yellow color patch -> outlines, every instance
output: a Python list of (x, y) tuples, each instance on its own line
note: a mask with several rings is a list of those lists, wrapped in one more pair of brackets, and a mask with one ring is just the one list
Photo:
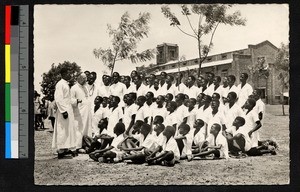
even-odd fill
[(11, 60), (10, 49), (10, 45), (5, 45), (5, 83), (10, 83), (11, 81)]

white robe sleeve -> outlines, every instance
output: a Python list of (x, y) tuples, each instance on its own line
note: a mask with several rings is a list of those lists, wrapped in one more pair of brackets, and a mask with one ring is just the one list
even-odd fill
[(63, 84), (60, 82), (59, 82), (56, 87), (55, 93), (54, 96), (58, 110), (61, 114), (62, 113), (66, 112), (69, 108), (69, 103), (67, 103), (64, 99), (64, 93), (63, 95), (64, 89), (65, 89)]
[(71, 95), (71, 103), (73, 107), (76, 107), (77, 105), (76, 88), (76, 85), (74, 85), (71, 89), (70, 91)]

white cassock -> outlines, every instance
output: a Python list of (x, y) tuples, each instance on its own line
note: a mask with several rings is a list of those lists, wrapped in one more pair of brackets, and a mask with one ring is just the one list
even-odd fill
[(110, 96), (109, 87), (111, 86), (107, 86), (103, 85), (99, 87), (97, 95), (101, 96), (102, 97), (109, 97)]
[(125, 93), (127, 88), (126, 88), (125, 84), (124, 84), (120, 82), (119, 82), (115, 84), (113, 84), (109, 87), (109, 91), (110, 95), (117, 96), (119, 97), (122, 102), (123, 98), (123, 97)]
[(165, 96), (166, 95), (169, 93), (173, 95), (175, 98), (175, 96), (177, 92), (176, 87), (173, 83), (168, 89), (168, 85), (166, 83), (160, 88), (161, 90), (161, 94)]
[(237, 95), (237, 99), (239, 96), (239, 92), (238, 88), (234, 85), (232, 87), (228, 87), (228, 93), (231, 92), (235, 92)]
[(193, 85), (194, 86), (188, 87), (186, 86), (183, 92), (182, 93), (186, 94), (190, 97), (188, 98), (195, 98), (195, 100), (200, 93), (200, 91), (198, 87)]
[(252, 86), (250, 84), (246, 83), (242, 88), (240, 83), (237, 87), (237, 88), (239, 92), (238, 95), (238, 99), (237, 104), (241, 106), (243, 106), (248, 98), (250, 94), (251, 95), (253, 91), (253, 90)]
[(97, 134), (99, 131), (98, 124), (101, 119), (106, 118), (107, 118), (109, 114), (108, 110), (109, 110), (107, 106), (106, 108), (100, 107), (92, 116), (92, 136)]
[(192, 111), (187, 111), (189, 112), (189, 116), (187, 118), (187, 123), (190, 127), (190, 130), (194, 130), (193, 126), (196, 119), (196, 115), (198, 110), (195, 106), (194, 109), (190, 110)]
[(134, 104), (132, 104), (129, 106), (125, 106), (124, 111), (123, 120), (124, 126), (125, 124), (125, 128), (126, 130), (129, 126), (132, 120), (132, 116), (135, 115), (136, 110), (137, 112), (138, 106), (139, 105), (137, 105), (133, 103)]
[(214, 89), (215, 85), (214, 84), (210, 84), (212, 85), (209, 85), (205, 91), (203, 93), (207, 95), (212, 96), (213, 92), (214, 94)]
[(135, 84), (130, 86), (129, 89), (130, 90), (127, 90), (128, 93), (133, 92), (137, 94), (137, 97), (142, 96), (143, 96), (147, 93), (148, 89), (149, 88), (142, 83), (140, 87), (137, 89), (137, 86)]
[(222, 97), (227, 98), (229, 91), (229, 86), (226, 87), (222, 86), (223, 92), (221, 96)]
[[(54, 97), (57, 107), (56, 119), (54, 127), (53, 139), (52, 142), (52, 148), (57, 150), (60, 149), (75, 149), (76, 145), (76, 135), (74, 125), (74, 116), (72, 107), (71, 102), (71, 98), (70, 89), (67, 81), (63, 79), (61, 79), (56, 85), (55, 90)], [(64, 113), (65, 112), (69, 113), (68, 114), (68, 118), (64, 120), (62, 113)]]
[(163, 95), (162, 89), (160, 88), (159, 88), (156, 90), (153, 86), (150, 88), (149, 89), (147, 92), (149, 91), (153, 93), (154, 97), (155, 98), (156, 98), (160, 95)]
[(235, 103), (232, 107), (229, 107), (229, 103), (226, 103), (224, 106), (224, 112), (226, 123), (226, 128), (227, 128), (231, 127), (234, 121), (237, 116), (243, 116), (243, 111), (240, 106)]
[(154, 121), (155, 116), (159, 116), (158, 115), (163, 117), (164, 121), (169, 113), (165, 107), (158, 108), (157, 104), (152, 110), (152, 116)]
[[(244, 115), (242, 116), (245, 120), (245, 125), (243, 126), (247, 131), (248, 134), (250, 130), (251, 130), (257, 125), (256, 122), (259, 121), (258, 115), (256, 110), (252, 109), (248, 114), (246, 109), (242, 112), (244, 112)], [(258, 146), (259, 134), (259, 130), (255, 130), (257, 131), (253, 132), (250, 138), (251, 142), (251, 147), (256, 147)]]
[(180, 83), (177, 88), (175, 84), (175, 86), (176, 90), (175, 88), (176, 92), (174, 96), (174, 99), (176, 95), (180, 93), (184, 93), (184, 91), (186, 87), (187, 86), (183, 83)]
[(119, 120), (123, 118), (123, 111), (121, 107), (117, 107), (114, 109), (110, 109), (110, 113), (108, 117), (108, 124), (107, 129), (108, 135), (112, 137), (116, 137), (115, 133), (114, 132), (114, 128), (117, 123), (119, 123)]
[[(76, 128), (79, 132), (76, 139), (77, 147), (81, 148), (82, 142), (82, 137), (85, 135), (92, 137), (92, 125), (91, 121), (92, 119), (91, 110), (91, 106), (90, 101), (86, 87), (81, 85), (77, 83), (71, 89), (71, 100), (73, 108), (75, 120), (75, 126)], [(83, 102), (77, 104), (77, 99), (82, 101)]]

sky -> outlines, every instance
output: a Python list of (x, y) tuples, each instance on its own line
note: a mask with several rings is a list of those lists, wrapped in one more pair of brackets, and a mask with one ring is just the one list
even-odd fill
[[(161, 5), (103, 5), (34, 5), (34, 80), (35, 88), (39, 93), (41, 88), (39, 84), (42, 80), (42, 74), (50, 70), (52, 63), (57, 64), (66, 61), (75, 62), (81, 67), (82, 71), (88, 70), (97, 72), (98, 76), (97, 82), (100, 83), (103, 72), (110, 72), (108, 68), (104, 66), (101, 60), (96, 58), (93, 54), (93, 48), (107, 48), (111, 47), (111, 39), (107, 32), (107, 24), (117, 27), (121, 17), (127, 10), (131, 18), (136, 19), (140, 12), (149, 12), (152, 16), (149, 24), (150, 30), (148, 37), (142, 40), (138, 45), (138, 51), (142, 51), (146, 49), (153, 48), (162, 43), (173, 43), (179, 45), (179, 57), (184, 56), (188, 59), (192, 59), (197, 57), (197, 41), (179, 31), (176, 27), (170, 26), (169, 20), (162, 15), (161, 10)], [(249, 4), (240, 5), (236, 4), (228, 12), (240, 11), (242, 16), (247, 19), (246, 26), (236, 26), (220, 25), (216, 31), (213, 41), (214, 46), (208, 55), (211, 55), (246, 48), (250, 44), (256, 44), (268, 40), (279, 48), (281, 43), (289, 44), (289, 8), (287, 4), (257, 4), (253, 5)], [(115, 71), (117, 71), (122, 75), (127, 75), (138, 66), (144, 65), (155, 64), (156, 58), (143, 63), (132, 64), (129, 60), (118, 61), (115, 66)], [(172, 11), (179, 19), (184, 30), (190, 33), (190, 29), (186, 19), (182, 15), (180, 11), (180, 5), (169, 5)], [(191, 24), (197, 24), (198, 17), (191, 17)], [(210, 36), (203, 38), (204, 43), (209, 41)]]

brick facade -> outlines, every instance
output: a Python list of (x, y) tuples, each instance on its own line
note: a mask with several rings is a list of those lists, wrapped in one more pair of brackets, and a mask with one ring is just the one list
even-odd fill
[[(253, 88), (258, 88), (263, 91), (264, 101), (269, 104), (278, 104), (280, 100), (280, 94), (281, 92), (279, 79), (277, 77), (278, 75), (274, 65), (278, 48), (268, 41), (265, 41), (255, 45), (248, 45), (248, 48), (209, 56), (206, 59), (202, 64), (202, 68), (201, 73), (204, 74), (208, 72), (212, 72), (222, 77), (229, 75), (235, 75), (237, 78), (236, 85), (240, 83), (239, 77), (241, 73), (245, 72), (249, 74), (248, 84), (252, 84)], [(185, 77), (190, 74), (197, 76), (198, 64), (198, 60), (197, 58), (179, 62), (178, 61), (179, 50), (177, 44), (167, 44), (166, 43), (157, 46), (158, 51), (157, 60), (157, 64), (150, 67), (137, 68), (137, 72), (143, 70), (147, 75), (151, 73), (160, 74), (161, 71), (165, 71), (173, 74), (178, 72), (179, 70), (184, 73)], [(267, 76), (256, 73), (254, 74), (250, 71), (249, 67), (256, 65), (260, 61), (268, 72)]]

